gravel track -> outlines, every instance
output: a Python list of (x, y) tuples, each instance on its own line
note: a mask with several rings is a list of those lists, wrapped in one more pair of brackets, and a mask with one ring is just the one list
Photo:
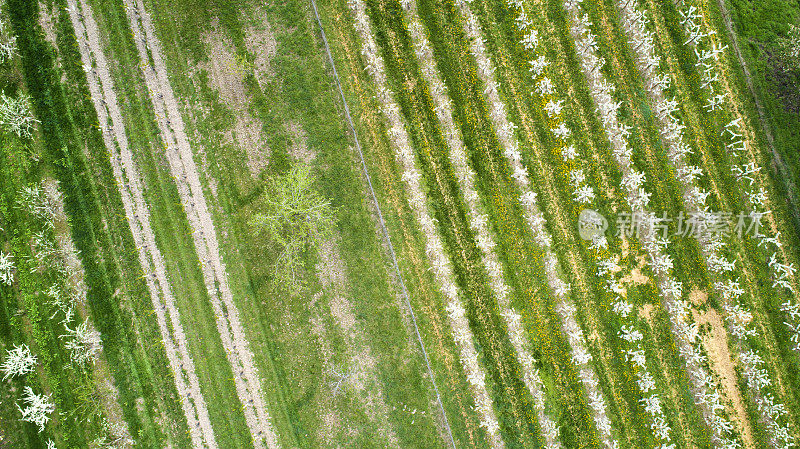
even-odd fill
[(145, 278), (154, 308), (162, 338), (187, 422), (193, 447), (218, 448), (193, 362), (189, 352), (185, 334), (166, 273), (163, 256), (156, 245), (148, 208), (142, 193), (141, 178), (129, 146), (121, 113), (106, 60), (101, 45), (97, 26), (90, 7), (82, 0), (68, 0), (70, 18), (74, 28), (91, 95), (98, 117), (105, 145), (109, 150), (111, 163), (137, 249), (140, 264), (147, 274)]
[(192, 236), (201, 265), (203, 276), (216, 317), (216, 324), (233, 370), (235, 384), (239, 398), (243, 405), (243, 411), (256, 448), (278, 448), (279, 444), (268, 413), (259, 377), (247, 339), (239, 318), (220, 253), (216, 232), (205, 198), (199, 176), (178, 104), (169, 81), (161, 47), (149, 14), (139, 0), (124, 0), (125, 8), (140, 58), (140, 65), (153, 105), (161, 135), (166, 147), (165, 153), (185, 211), (193, 232)]

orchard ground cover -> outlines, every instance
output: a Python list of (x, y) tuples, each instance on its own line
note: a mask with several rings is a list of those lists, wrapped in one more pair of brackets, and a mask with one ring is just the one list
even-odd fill
[[(0, 447), (83, 447), (114, 442), (119, 447), (526, 447), (792, 447), (797, 442), (800, 308), (798, 304), (796, 204), (793, 183), (791, 95), (769, 96), (770, 83), (790, 73), (775, 61), (794, 9), (764, 32), (739, 23), (748, 5), (705, 1), (545, 0), (342, 0), (271, 2), (208, 0), (61, 0), (43, 3), (8, 0), (0, 50), (5, 80), (2, 86), (3, 212), (3, 313), (1, 362), (23, 373), (3, 382), (0, 391)], [(49, 236), (72, 234), (86, 287), (85, 307), (75, 307), (75, 325), (86, 319), (82, 338), (44, 292), (68, 281), (29, 267), (40, 250), (43, 225), (15, 206), (33, 185), (50, 192), (56, 181), (64, 196), (64, 215)], [(712, 227), (710, 211), (757, 213), (764, 235), (658, 234), (658, 217), (692, 216), (701, 231)], [(63, 369), (83, 338), (92, 362)], [(601, 216), (603, 234), (587, 235), (578, 222)], [(30, 95), (30, 115), (20, 114), (14, 99)], [(639, 219), (639, 232), (625, 233), (625, 216)], [(25, 343), (37, 360), (33, 372), (25, 364)], [(28, 119), (32, 135), (17, 135)]]

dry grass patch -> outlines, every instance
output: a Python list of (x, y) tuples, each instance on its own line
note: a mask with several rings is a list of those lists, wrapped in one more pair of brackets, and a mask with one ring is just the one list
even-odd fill
[[(235, 122), (234, 128), (225, 132), (225, 138), (227, 142), (238, 145), (248, 157), (247, 167), (253, 176), (258, 176), (268, 163), (269, 151), (260, 122), (253, 117), (249, 111), (251, 99), (244, 82), (245, 78), (249, 73), (249, 65), (241, 58), (236, 55), (233, 45), (228, 38), (217, 31), (212, 31), (204, 33), (203, 40), (210, 60), (198, 64), (199, 68), (205, 70), (209, 75), (212, 86), (219, 94), (226, 106), (233, 110), (233, 115)], [(215, 20), (211, 25), (211, 29), (216, 30), (218, 25)]]

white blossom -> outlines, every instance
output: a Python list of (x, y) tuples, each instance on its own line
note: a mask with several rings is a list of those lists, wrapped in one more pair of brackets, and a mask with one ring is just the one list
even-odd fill
[(70, 351), (72, 362), (77, 364), (82, 365), (88, 362), (94, 362), (102, 345), (99, 333), (88, 325), (88, 321), (84, 321), (74, 329), (66, 328), (67, 334), (60, 337), (68, 339), (64, 347)]
[(545, 68), (549, 65), (549, 63), (544, 56), (539, 56), (537, 59), (529, 61), (530, 66), (529, 70), (533, 75), (535, 77), (539, 77), (542, 73)]
[(0, 283), (7, 285), (11, 285), (13, 281), (13, 273), (14, 267), (12, 254), (0, 251)]
[(579, 187), (574, 191), (573, 195), (574, 201), (581, 203), (591, 203), (595, 197), (594, 189), (589, 186), (585, 185)]
[(14, 346), (12, 350), (7, 350), (5, 359), (2, 365), (0, 365), (0, 371), (4, 372), (3, 380), (6, 380), (7, 378), (26, 374), (32, 372), (35, 368), (37, 362), (36, 358), (31, 352), (28, 346), (24, 344)]
[(560, 114), (563, 109), (564, 100), (560, 100), (556, 101), (551, 99), (547, 103), (544, 108), (548, 114), (550, 118), (552, 118)]
[(576, 150), (574, 146), (572, 145), (567, 145), (562, 151), (562, 156), (564, 160), (564, 161), (571, 160), (575, 159), (578, 155)]
[(39, 427), (39, 432), (43, 431), (45, 426), (50, 419), (49, 415), (55, 410), (55, 405), (50, 400), (49, 395), (36, 395), (29, 386), (25, 386), (23, 400), (25, 406), (23, 409), (18, 403), (17, 406), (22, 416), (22, 421), (33, 423)]
[(22, 138), (27, 138), (31, 137), (31, 130), (34, 124), (39, 122), (31, 115), (29, 104), (29, 97), (23, 94), (15, 98), (8, 97), (0, 92), (0, 125), (7, 127), (9, 131)]
[(536, 48), (538, 44), (538, 32), (535, 30), (531, 30), (528, 34), (527, 33), (521, 42), (527, 50), (532, 50)]

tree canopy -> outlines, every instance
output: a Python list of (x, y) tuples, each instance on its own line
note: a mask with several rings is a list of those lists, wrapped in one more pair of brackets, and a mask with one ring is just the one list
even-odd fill
[(274, 247), (278, 255), (275, 264), (276, 277), (290, 280), (293, 284), (297, 282), (297, 271), (301, 263), (301, 256), (307, 251), (316, 249), (320, 242), (331, 236), (333, 225), (333, 209), (328, 201), (315, 190), (310, 168), (304, 165), (298, 165), (291, 168), (285, 175), (274, 177), (268, 181), (263, 197), (263, 209), (251, 217), (250, 224), (259, 235), (265, 236)]

